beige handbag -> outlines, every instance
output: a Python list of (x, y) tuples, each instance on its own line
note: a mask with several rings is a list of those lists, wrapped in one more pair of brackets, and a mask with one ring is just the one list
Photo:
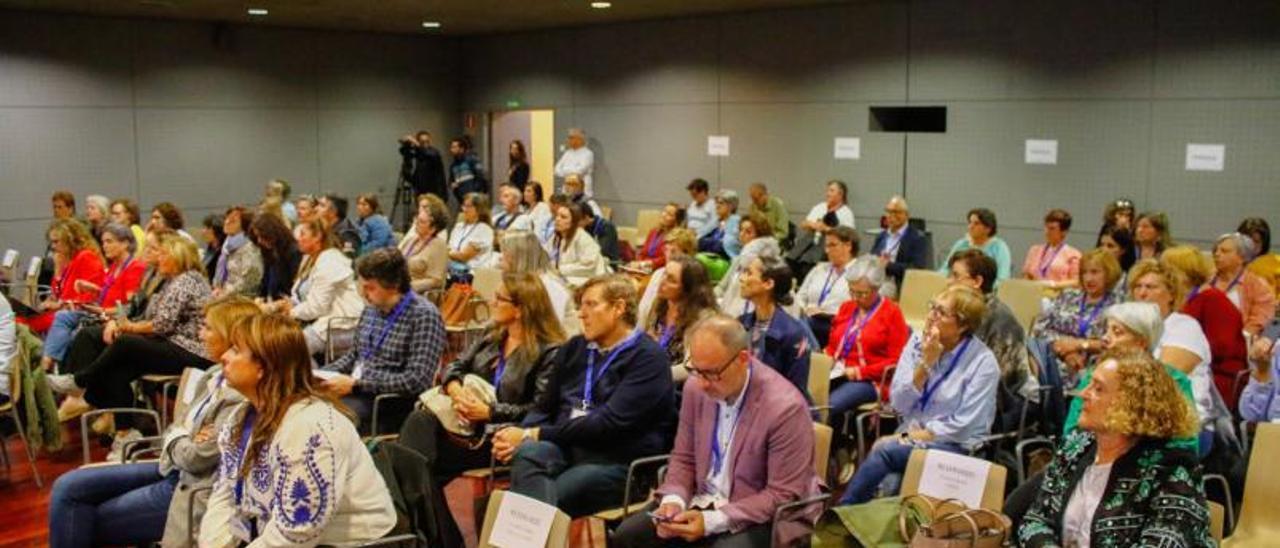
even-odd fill
[(903, 538), (910, 539), (908, 546), (915, 548), (998, 548), (1004, 546), (1012, 527), (1012, 521), (1003, 514), (986, 509), (971, 509), (956, 499), (949, 499), (937, 502), (927, 496), (912, 495), (902, 499), (899, 517), (899, 528)]
[[(438, 419), (441, 425), (452, 435), (463, 438), (474, 438), (478, 436), (473, 423), (459, 416), (453, 407), (453, 399), (443, 392), (443, 386), (436, 386), (420, 395), (419, 400), (419, 405), (431, 411)], [(474, 398), (492, 407), (497, 400), (495, 387), (482, 377), (470, 373), (462, 378), (462, 389), (470, 394)]]

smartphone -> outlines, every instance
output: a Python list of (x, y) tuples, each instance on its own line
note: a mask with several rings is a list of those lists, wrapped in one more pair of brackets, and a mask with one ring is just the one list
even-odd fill
[(656, 513), (656, 512), (651, 511), (646, 513), (650, 518), (657, 522), (672, 522), (672, 517)]

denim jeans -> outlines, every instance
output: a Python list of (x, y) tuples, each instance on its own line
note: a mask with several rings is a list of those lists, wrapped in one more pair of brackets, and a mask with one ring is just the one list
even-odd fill
[[(905, 472), (910, 456), (916, 445), (902, 443), (896, 437), (883, 439), (876, 443), (862, 465), (857, 470), (852, 480), (839, 501), (841, 505), (865, 503), (874, 497), (876, 489), (887, 479), (894, 475), (892, 483), (884, 491), (886, 496), (896, 494), (900, 488), (901, 474)], [(935, 442), (926, 444), (924, 448), (940, 450), (956, 453), (963, 453), (962, 447), (953, 443)]]
[(831, 409), (830, 415), (833, 426), (840, 423), (836, 422), (842, 420), (842, 415), (848, 412), (854, 412), (861, 405), (878, 401), (879, 395), (874, 384), (868, 381), (852, 381), (843, 378), (834, 380), (829, 397)]
[(159, 541), (163, 535), (169, 507), (178, 478), (176, 471), (166, 477), (159, 476), (157, 463), (137, 463), (78, 469), (59, 477), (53, 486), (49, 505), (49, 535), (51, 547), (57, 548), (111, 545), (128, 545)]
[(628, 465), (618, 463), (570, 463), (567, 456), (557, 444), (544, 441), (524, 442), (517, 450), (512, 462), (512, 478), (511, 491), (525, 495), (558, 507), (572, 517), (578, 517), (620, 505), (622, 501)]
[(60, 310), (55, 315), (50, 328), (46, 335), (42, 354), (58, 362), (63, 362), (76, 330), (83, 319), (88, 318), (89, 314), (76, 310)]

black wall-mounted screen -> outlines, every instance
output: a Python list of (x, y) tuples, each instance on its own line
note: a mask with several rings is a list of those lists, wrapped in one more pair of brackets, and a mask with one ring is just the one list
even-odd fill
[(869, 123), (870, 131), (877, 132), (923, 132), (942, 133), (946, 132), (947, 122), (947, 107), (939, 106), (900, 106), (896, 107), (869, 107)]

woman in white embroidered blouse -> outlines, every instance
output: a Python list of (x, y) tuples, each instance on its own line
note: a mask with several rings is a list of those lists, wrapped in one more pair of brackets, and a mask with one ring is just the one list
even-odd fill
[(479, 193), (470, 193), (463, 198), (460, 217), (449, 237), (449, 256), (452, 262), (451, 266), (460, 270), (490, 266), (492, 259), (491, 255), (494, 245), (494, 234), (490, 218), (490, 204), (487, 196)]
[(221, 456), (219, 471), (200, 530), (200, 547), (225, 547), (247, 544), (252, 547), (344, 545), (379, 539), (392, 529), (397, 521), (389, 491), (341, 404), (317, 390), (321, 382), (310, 374), (310, 358), (303, 335), (292, 321), (279, 315), (261, 314), (238, 322), (231, 331), (233, 347), (222, 355), (226, 384), (242, 394), (248, 402), (222, 428), (218, 440)]
[(586, 231), (580, 228), (581, 215), (576, 207), (563, 206), (556, 209), (555, 224), (555, 235), (552, 241), (551, 259), (553, 264), (571, 285), (578, 286), (593, 276), (607, 272), (607, 265), (596, 240)]

